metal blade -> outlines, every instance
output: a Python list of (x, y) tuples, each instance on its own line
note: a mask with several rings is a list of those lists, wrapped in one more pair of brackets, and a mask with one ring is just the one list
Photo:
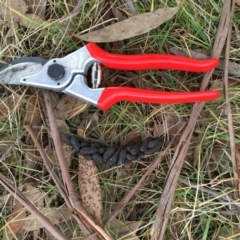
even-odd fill
[(27, 77), (36, 74), (40, 71), (42, 70), (43, 66), (48, 60), (36, 57), (23, 57), (25, 58), (21, 58), (14, 60), (0, 68), (0, 84), (5, 84), (22, 85), (19, 80), (23, 77)]

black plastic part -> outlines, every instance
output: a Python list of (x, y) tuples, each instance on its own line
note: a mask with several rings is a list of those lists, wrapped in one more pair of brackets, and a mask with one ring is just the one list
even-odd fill
[(51, 65), (48, 68), (47, 72), (48, 76), (54, 80), (59, 80), (64, 76), (65, 72), (65, 70), (63, 66), (59, 64), (55, 63)]

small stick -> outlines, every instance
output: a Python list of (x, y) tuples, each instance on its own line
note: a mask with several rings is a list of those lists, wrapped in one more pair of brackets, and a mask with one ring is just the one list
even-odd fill
[[(172, 160), (172, 163), (168, 172), (163, 191), (156, 213), (156, 218), (154, 223), (152, 227), (152, 235), (154, 240), (163, 240), (165, 236), (165, 232), (167, 228), (169, 218), (172, 204), (174, 198), (174, 194), (178, 180), (182, 167), (187, 151), (189, 145), (192, 137), (193, 131), (196, 125), (198, 117), (205, 103), (201, 102), (202, 103), (195, 103), (187, 126), (182, 135)], [(223, 47), (226, 41), (228, 31), (230, 22), (231, 21), (232, 1), (224, 1), (223, 4), (221, 17), (212, 53), (213, 57), (218, 58), (220, 57)], [(201, 86), (201, 90), (205, 90), (208, 84), (214, 70), (207, 72), (204, 76), (203, 81)]]
[[(229, 59), (230, 51), (232, 27), (232, 21), (231, 21), (229, 25), (231, 25), (229, 27), (227, 41), (225, 52), (225, 56), (224, 77), (224, 82), (223, 80), (224, 86), (224, 93), (226, 102), (225, 103), (228, 121), (228, 126), (230, 141), (231, 154), (231, 158), (233, 169), (234, 183), (237, 191), (236, 193), (238, 198), (239, 198), (240, 184), (240, 176), (238, 167), (239, 165), (238, 158), (236, 157), (236, 153), (238, 150), (236, 149), (235, 136), (233, 126), (233, 121), (231, 108), (228, 90), (228, 84), (229, 86), (228, 79)], [(233, 16), (235, 5), (235, 1), (232, 1), (232, 9), (230, 17), (232, 20)]]
[[(56, 174), (51, 164), (47, 155), (41, 146), (36, 137), (34, 133), (34, 132), (30, 126), (25, 126), (26, 131), (27, 130), (31, 137), (41, 156), (43, 160), (44, 164), (52, 178), (58, 189), (66, 204), (69, 209), (69, 211), (73, 213), (74, 211), (74, 209), (69, 199), (66, 188), (63, 184), (62, 182)], [(91, 233), (89, 231), (87, 228), (86, 228), (79, 218), (79, 217), (74, 214), (73, 215), (73, 216), (78, 223), (82, 230), (86, 235)]]
[(37, 218), (40, 223), (57, 239), (62, 240), (67, 240), (66, 236), (64, 236), (62, 232), (53, 225), (50, 220), (41, 213), (15, 186), (7, 179), (1, 175), (0, 176), (0, 183), (13, 197), (17, 199), (17, 201), (23, 205), (33, 216)]
[(159, 156), (157, 160), (151, 164), (147, 170), (138, 182), (129, 192), (120, 202), (112, 213), (108, 216), (108, 220), (106, 221), (105, 226), (110, 223), (113, 219), (117, 217), (117, 216), (121, 210), (130, 200), (135, 194), (138, 189), (139, 189), (146, 179), (159, 165), (162, 162), (163, 158), (169, 150), (171, 147), (176, 136), (182, 131), (185, 126), (185, 124), (183, 124), (171, 141), (168, 145), (164, 150), (165, 151), (160, 152)]
[(68, 198), (66, 189), (59, 178), (56, 174), (53, 168), (47, 155), (41, 146), (36, 137), (32, 128), (28, 125), (25, 126), (25, 128), (31, 137), (41, 156), (44, 163), (44, 165), (47, 169), (53, 180), (59, 190), (61, 195), (64, 199), (68, 207), (72, 206), (71, 205), (70, 202)]
[(95, 222), (93, 218), (86, 210), (83, 206), (79, 199), (78, 195), (75, 189), (70, 175), (68, 171), (67, 165), (67, 161), (65, 159), (61, 140), (59, 131), (58, 129), (51, 102), (50, 92), (47, 90), (43, 90), (44, 97), (47, 110), (48, 120), (49, 118), (49, 123), (51, 131), (51, 135), (53, 140), (57, 156), (61, 170), (62, 174), (62, 177), (67, 190), (68, 196), (69, 194), (69, 199), (74, 210), (75, 214), (77, 214), (83, 222), (89, 226), (90, 226), (103, 236), (106, 240), (111, 240), (112, 238), (97, 224)]

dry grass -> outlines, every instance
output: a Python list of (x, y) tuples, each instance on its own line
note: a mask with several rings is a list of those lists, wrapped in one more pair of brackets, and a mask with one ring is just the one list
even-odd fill
[[(229, 133), (224, 98), (207, 103), (198, 121), (185, 161), (175, 195), (168, 230), (164, 239), (239, 239), (239, 201), (235, 196), (229, 142)], [(48, 128), (45, 109), (41, 91), (24, 87), (2, 86), (0, 106), (0, 151), (3, 155), (9, 147), (14, 146), (9, 156), (1, 161), (0, 172), (20, 188), (30, 184), (36, 187), (47, 199), (44, 206), (61, 207), (63, 202), (56, 187), (51, 180), (38, 152), (27, 134), (15, 144), (15, 140), (22, 134), (24, 124), (32, 124)], [(3, 27), (0, 33), (0, 61), (2, 65), (17, 57), (28, 56), (39, 56), (44, 58), (61, 57), (83, 46), (83, 42), (71, 36), (75, 33), (81, 33), (101, 24), (111, 18), (111, 6), (104, 1), (85, 1), (80, 14), (73, 18), (70, 27), (66, 28), (70, 14), (77, 2), (78, 1), (48, 1), (46, 11), (47, 18), (35, 27), (31, 27), (13, 25), (11, 32), (9, 27)], [(84, 129), (85, 135), (90, 138), (96, 138), (107, 144), (125, 144), (131, 141), (144, 139), (149, 136), (158, 136), (164, 133), (166, 144), (171, 139), (183, 123), (187, 121), (192, 109), (192, 104), (168, 106), (139, 104), (124, 102), (112, 107), (109, 111), (103, 112), (92, 106), (79, 114), (65, 121), (71, 131), (76, 133), (79, 126)], [(221, 1), (187, 1), (177, 0), (182, 7), (174, 18), (157, 29), (147, 34), (124, 41), (122, 47), (115, 50), (126, 53), (169, 52), (170, 47), (177, 46), (188, 52), (194, 50), (209, 54), (213, 45), (221, 10)], [(119, 214), (118, 219), (127, 225), (136, 222), (141, 223), (136, 231), (139, 239), (150, 239), (150, 229), (162, 191), (167, 172), (179, 137), (177, 137), (172, 148), (162, 163), (149, 177)], [(104, 85), (122, 85), (169, 91), (184, 91), (200, 89), (202, 74), (196, 74), (168, 71), (160, 71), (132, 72), (130, 76), (127, 72), (106, 71), (104, 77)], [(138, 181), (151, 163), (158, 157), (157, 153), (129, 166), (123, 166), (110, 169), (103, 165), (98, 166), (103, 198), (104, 216), (107, 216)], [(237, 146), (239, 149), (240, 139), (238, 135), (240, 130), (239, 118), (240, 114), (238, 76), (230, 76), (229, 81), (230, 102), (233, 114), (233, 127)], [(156, 0), (146, 2), (135, 0), (134, 5), (139, 14), (163, 6), (175, 6), (175, 1)], [(230, 56), (231, 61), (238, 62), (239, 39), (238, 32), (240, 8), (236, 7)], [(40, 142), (51, 157), (57, 172), (59, 173), (59, 167), (53, 156), (53, 146), (46, 129), (37, 129), (36, 133)], [(6, 239), (2, 233), (7, 229), (7, 220), (13, 211), (14, 201), (0, 206), (2, 218), (0, 225), (2, 239)], [(65, 224), (58, 225), (67, 235), (71, 231), (80, 231), (72, 218)], [(222, 88), (223, 71), (219, 70), (214, 73), (211, 83), (213, 87)], [(69, 165), (72, 177), (77, 189), (77, 157), (73, 156)], [(113, 1), (118, 10), (127, 15), (130, 15), (124, 4)], [(114, 239), (124, 239), (121, 231), (114, 231)], [(7, 196), (7, 191), (0, 187), (0, 200)], [(109, 51), (117, 45), (102, 44)], [(19, 239), (28, 239), (27, 233), (21, 233)], [(47, 239), (45, 233), (39, 232), (40, 239)], [(32, 237), (37, 240), (32, 231)]]

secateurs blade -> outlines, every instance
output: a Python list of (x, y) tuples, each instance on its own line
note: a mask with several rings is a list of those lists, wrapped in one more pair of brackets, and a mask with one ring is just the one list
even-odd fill
[[(101, 82), (102, 70), (102, 66), (117, 70), (137, 70), (160, 69), (164, 69), (195, 72), (205, 72), (214, 69), (219, 63), (218, 59), (214, 59), (200, 60), (179, 56), (159, 54), (125, 55), (109, 53), (103, 50), (93, 43), (90, 43), (74, 52), (62, 58), (56, 58), (48, 60), (37, 58), (33, 58), (29, 57), (16, 60), (0, 68), (0, 84), (9, 84), (29, 86), (65, 93), (94, 105), (105, 111), (116, 103), (122, 101), (127, 101), (162, 104), (186, 103), (212, 100), (217, 99), (221, 94), (217, 91), (183, 92), (169, 92), (155, 91), (126, 87), (113, 87), (99, 88)], [(91, 82), (92, 86), (88, 86), (87, 77), (90, 68), (91, 70)]]

